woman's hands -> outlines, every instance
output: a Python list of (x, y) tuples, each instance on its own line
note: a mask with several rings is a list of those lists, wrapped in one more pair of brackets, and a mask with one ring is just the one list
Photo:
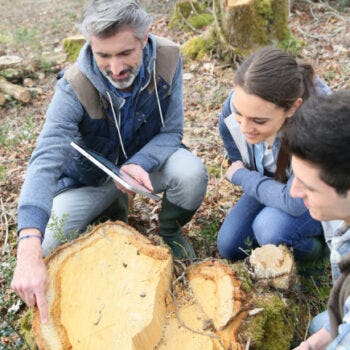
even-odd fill
[(225, 175), (225, 177), (228, 181), (233, 182), (231, 181), (232, 177), (237, 170), (245, 167), (242, 161), (238, 160), (240, 161), (233, 162), (228, 169)]

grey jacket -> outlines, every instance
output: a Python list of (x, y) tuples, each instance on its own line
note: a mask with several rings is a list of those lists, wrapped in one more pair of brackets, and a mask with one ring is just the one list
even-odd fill
[(137, 93), (135, 98), (134, 115), (124, 121), (133, 134), (127, 139), (119, 132), (124, 125), (120, 125), (121, 110), (125, 100), (111, 88), (107, 80), (99, 70), (88, 43), (82, 48), (77, 63), (80, 70), (90, 81), (97, 91), (102, 100), (106, 101), (104, 113), (100, 114), (98, 107), (93, 113), (84, 106), (66, 77), (59, 78), (54, 95), (47, 111), (46, 120), (29, 163), (24, 184), (20, 196), (18, 212), (18, 230), (25, 228), (38, 228), (43, 234), (51, 213), (53, 199), (56, 194), (69, 188), (84, 186), (99, 186), (107, 180), (105, 174), (77, 153), (69, 144), (73, 140), (101, 154), (110, 160), (120, 165), (128, 163), (138, 164), (148, 172), (158, 171), (165, 162), (181, 145), (183, 129), (182, 63), (177, 45), (168, 40), (149, 35), (149, 40), (143, 51), (142, 77), (138, 78)]

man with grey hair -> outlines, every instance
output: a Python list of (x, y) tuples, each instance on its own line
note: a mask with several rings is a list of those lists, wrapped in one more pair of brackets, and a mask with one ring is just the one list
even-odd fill
[(48, 282), (47, 272), (42, 258), (61, 243), (60, 237), (55, 236), (51, 223), (62, 223), (61, 231), (67, 236), (84, 231), (88, 224), (107, 210), (128, 191), (107, 177), (103, 172), (79, 154), (69, 144), (74, 141), (104, 156), (152, 192), (163, 193), (162, 205), (159, 217), (159, 233), (170, 247), (176, 258), (195, 258), (194, 250), (182, 234), (181, 227), (191, 219), (203, 200), (207, 184), (207, 174), (203, 163), (181, 144), (183, 132), (182, 62), (177, 45), (166, 39), (149, 34), (149, 28), (152, 20), (136, 0), (94, 0), (87, 4), (81, 25), (81, 30), (87, 41), (74, 65), (70, 67), (58, 81), (54, 95), (48, 108), (46, 121), (30, 161), (19, 201), (18, 216), (18, 237), (17, 264), (11, 286), (29, 307), (37, 304), (43, 323), (48, 320), (45, 292)]

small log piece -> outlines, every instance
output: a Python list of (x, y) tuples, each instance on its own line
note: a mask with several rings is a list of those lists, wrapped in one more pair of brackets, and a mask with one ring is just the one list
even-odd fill
[(268, 285), (277, 289), (288, 290), (295, 281), (296, 275), (293, 255), (287, 247), (282, 245), (276, 246), (272, 244), (267, 244), (267, 245), (254, 249), (249, 259), (250, 266), (253, 272), (254, 279), (264, 285)]
[(9, 82), (6, 79), (0, 78), (0, 90), (4, 92), (6, 94), (8, 94), (12, 96), (16, 99), (24, 103), (28, 103), (31, 99), (31, 95), (29, 91), (23, 87)]

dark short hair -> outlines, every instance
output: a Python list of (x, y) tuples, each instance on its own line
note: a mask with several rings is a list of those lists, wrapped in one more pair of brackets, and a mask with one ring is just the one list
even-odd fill
[(298, 157), (313, 164), (320, 169), (320, 178), (327, 184), (335, 189), (338, 194), (345, 195), (350, 188), (350, 90), (339, 90), (329, 95), (312, 97), (305, 102), (296, 112), (285, 125), (283, 129), (284, 136), (283, 141), (288, 150), (293, 154)]

